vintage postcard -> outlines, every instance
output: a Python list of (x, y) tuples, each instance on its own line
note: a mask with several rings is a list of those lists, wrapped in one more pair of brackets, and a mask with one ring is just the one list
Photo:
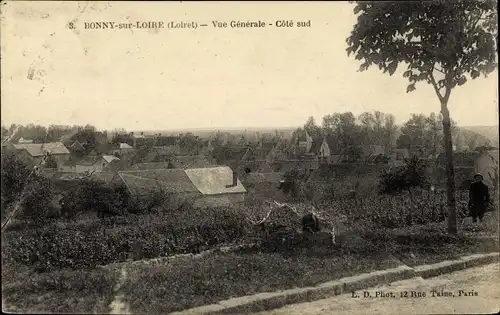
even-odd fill
[(1, 1), (1, 139), (2, 311), (6, 313), (155, 314), (457, 314), (500, 312), (499, 240), (498, 27), (497, 2), (492, 0), (429, 1), (241, 2), (108, 1)]

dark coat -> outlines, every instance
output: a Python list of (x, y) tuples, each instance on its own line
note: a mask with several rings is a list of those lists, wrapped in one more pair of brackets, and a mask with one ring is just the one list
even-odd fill
[(488, 186), (481, 182), (475, 182), (470, 185), (469, 192), (469, 200), (471, 204), (477, 205), (484, 204), (488, 204), (490, 200), (489, 199), (489, 191)]
[(475, 182), (470, 185), (469, 192), (469, 209), (471, 217), (477, 217), (477, 216), (481, 217), (486, 212), (490, 210), (489, 205), (490, 199), (488, 186), (481, 182)]

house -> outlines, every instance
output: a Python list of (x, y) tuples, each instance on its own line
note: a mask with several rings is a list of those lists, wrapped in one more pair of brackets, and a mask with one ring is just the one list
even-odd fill
[(64, 135), (59, 139), (59, 142), (63, 143), (66, 146), (71, 146), (72, 142), (73, 143), (72, 139), (79, 133), (80, 129), (78, 128), (73, 128), (71, 131)]
[(216, 163), (209, 158), (200, 154), (199, 156), (174, 156), (163, 162), (135, 163), (131, 168), (136, 170), (159, 169), (179, 169), (198, 168), (211, 167), (216, 166)]
[(26, 139), (22, 137), (18, 140), (18, 144), (26, 144), (33, 143), (33, 140)]
[(215, 147), (212, 153), (212, 157), (218, 165), (225, 165), (230, 167), (235, 170), (240, 170), (244, 167), (245, 161), (247, 161), (250, 154), (250, 149), (248, 146), (236, 145), (221, 146)]
[(147, 153), (145, 155), (141, 162), (147, 163), (156, 162), (163, 162), (167, 161), (173, 156), (180, 153), (179, 146), (180, 145), (176, 145), (172, 146), (156, 146), (149, 148)]
[(167, 169), (124, 171), (117, 172), (126, 186), (131, 195), (146, 197), (153, 192), (163, 192), (172, 196), (168, 202), (171, 207), (174, 204), (178, 205), (186, 200), (191, 200), (195, 208), (236, 204), (244, 202), (246, 191), (237, 177), (237, 173), (232, 171), (229, 167), (210, 167), (212, 168), (182, 169)]
[(274, 162), (276, 155), (276, 151), (275, 147), (261, 147), (253, 148), (249, 147), (249, 149), (248, 154), (245, 155), (243, 159), (246, 161), (259, 162), (266, 162), (271, 164)]
[[(494, 149), (492, 150), (482, 151), (476, 160), (475, 165), (475, 171), (483, 174), (485, 184), (486, 184), (491, 188), (498, 187), (498, 178), (499, 164), (499, 149)], [(495, 191), (491, 193), (496, 193)]]
[(133, 148), (138, 148), (146, 146), (146, 147), (150, 146), (154, 146), (156, 142), (156, 137), (154, 136), (145, 136), (144, 133), (139, 134), (135, 134), (132, 131), (131, 135), (133, 143)]
[(169, 162), (151, 162), (149, 163), (137, 163), (131, 166), (130, 170), (146, 170), (165, 169), (174, 169), (173, 165)]
[(69, 159), (70, 155), (69, 151), (62, 143), (58, 142), (52, 143), (45, 143), (35, 144), (31, 143), (27, 144), (14, 144), (13, 147), (17, 155), (29, 165), (40, 165), (44, 158), (48, 154), (55, 161), (58, 167), (63, 164)]
[[(483, 181), (492, 188), (494, 185), (495, 177), (495, 173), (498, 172), (499, 154), (498, 149), (489, 149), (489, 150), (458, 152), (454, 152), (454, 165), (456, 184), (459, 185), (463, 182), (468, 180), (472, 180), (474, 174), (479, 172), (484, 176)], [(437, 163), (437, 167), (435, 171), (438, 182), (444, 182), (446, 178), (445, 168), (446, 162), (446, 157), (445, 153), (441, 153), (438, 158)]]
[(276, 172), (282, 175), (293, 170), (297, 170), (305, 172), (308, 172), (319, 168), (319, 163), (317, 158), (308, 158), (310, 159), (302, 158), (292, 159), (281, 161), (275, 161), (271, 166), (274, 172)]
[[(325, 162), (329, 164), (333, 164), (338, 163), (341, 155), (338, 147), (338, 143), (336, 139), (332, 136), (325, 136), (322, 140), (317, 151), (319, 152), (314, 152), (318, 157), (320, 161)], [(316, 141), (316, 148), (318, 145), (319, 141)]]
[(84, 144), (77, 140), (76, 140), (71, 144), (70, 144), (68, 148), (71, 153), (78, 153), (83, 154), (83, 153), (85, 150)]
[(229, 167), (212, 167), (210, 168), (205, 168), (187, 169), (185, 171), (191, 181), (201, 193), (203, 196), (195, 205), (203, 207), (208, 206), (216, 206), (239, 205), (244, 202), (247, 192), (237, 176), (237, 173), (232, 171)]
[(193, 168), (199, 168), (212, 167), (217, 165), (216, 161), (209, 157), (202, 155), (193, 155), (191, 156), (174, 156), (169, 159), (169, 162), (176, 168), (184, 169)]
[(119, 163), (120, 159), (113, 155), (103, 155), (101, 156), (88, 156), (78, 157), (72, 156), (69, 160), (64, 163), (60, 169), (61, 171), (78, 173), (82, 174), (87, 173), (107, 171), (117, 171), (121, 168)]
[(133, 147), (127, 143), (114, 143), (116, 144), (112, 144), (111, 147), (110, 151), (108, 153), (112, 155), (120, 156), (133, 154), (135, 151), (134, 147)]
[(273, 172), (263, 173), (257, 172), (253, 172), (245, 175), (242, 180), (243, 185), (247, 191), (249, 197), (252, 197), (258, 200), (273, 199), (273, 200), (284, 201), (285, 196), (283, 192), (279, 189), (281, 182), (283, 178), (279, 173)]
[(304, 130), (298, 134), (297, 143), (298, 149), (300, 153), (309, 153), (311, 149), (313, 141), (312, 137), (309, 134), (306, 130)]

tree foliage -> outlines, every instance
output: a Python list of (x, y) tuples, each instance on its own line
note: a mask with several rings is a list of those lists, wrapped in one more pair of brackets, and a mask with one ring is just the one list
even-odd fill
[(440, 103), (443, 128), (443, 141), (447, 159), (446, 172), (447, 176), (448, 224), (449, 233), (457, 234), (456, 217), (455, 180), (453, 160), (453, 150), (450, 114), (448, 104), (452, 89), (466, 83), (468, 77), (476, 80), (482, 73), (485, 77), (497, 68), (497, 17), (496, 2), (492, 0), (460, 0), (454, 1), (439, 0), (433, 1), (388, 2), (384, 1), (358, 1), (353, 12), (358, 15), (357, 22), (347, 40), (347, 55), (353, 54), (357, 60), (361, 60), (360, 71), (366, 70), (373, 64), (385, 73), (393, 75), (401, 63), (407, 67), (403, 75), (409, 82), (407, 93), (415, 90), (416, 83), (424, 81), (432, 85)]
[(53, 207), (52, 203), (54, 195), (54, 189), (51, 181), (43, 176), (38, 176), (34, 175), (27, 185), (22, 204), (23, 208), (22, 217), (36, 224), (44, 224), (53, 214), (54, 207)]
[(427, 166), (424, 160), (420, 159), (417, 157), (413, 157), (402, 166), (396, 168), (390, 171), (385, 172), (381, 175), (379, 187), (381, 193), (386, 194), (400, 193), (404, 191), (411, 192), (412, 189), (418, 187), (423, 188), (429, 185), (429, 181), (425, 173)]
[(2, 197), (8, 202), (16, 198), (18, 194), (22, 192), (23, 189), (30, 172), (30, 171), (24, 163), (13, 154), (2, 153), (2, 158), (1, 179), (1, 183)]
[[(347, 52), (354, 55), (357, 60), (363, 60), (359, 71), (364, 71), (374, 64), (390, 75), (394, 74), (401, 63), (406, 64), (406, 70), (403, 75), (410, 83), (407, 88), (408, 92), (415, 90), (416, 83), (422, 81), (432, 84), (438, 93), (444, 88), (448, 91), (458, 85), (463, 85), (467, 80), (467, 76), (473, 79), (477, 78), (482, 74), (486, 76), (497, 68), (496, 54), (497, 22), (496, 2), (492, 0), (471, 0), (449, 1), (440, 0), (438, 1), (379, 2), (371, 1), (358, 1), (354, 9), (354, 13), (359, 13), (357, 23), (347, 41), (348, 45)], [(450, 92), (440, 95), (440, 100), (447, 100)], [(444, 75), (440, 80), (435, 77), (437, 72)]]

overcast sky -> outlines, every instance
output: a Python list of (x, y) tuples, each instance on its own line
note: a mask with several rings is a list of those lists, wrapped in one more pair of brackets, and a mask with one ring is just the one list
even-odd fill
[[(345, 53), (346, 39), (356, 20), (352, 12), (353, 5), (346, 2), (286, 3), (210, 3), (124, 2), (120, 3), (36, 2), (3, 2), (1, 35), (2, 39), (2, 123), (75, 124), (93, 124), (99, 128), (166, 129), (217, 127), (284, 127), (302, 125), (310, 115), (320, 122), (323, 115), (334, 112), (351, 111), (356, 114), (376, 110), (395, 114), (398, 123), (408, 120), (409, 114), (437, 112), (440, 105), (431, 87), (421, 83), (413, 93), (406, 94), (407, 82), (401, 76), (403, 68), (391, 77), (374, 69), (357, 73), (360, 63)], [(451, 116), (461, 125), (493, 125), (498, 123), (497, 76), (495, 72), (487, 79), (477, 79), (453, 91), (450, 101)], [(84, 30), (84, 21), (165, 21), (193, 21), (209, 24), (206, 28), (169, 30)], [(263, 29), (214, 29), (211, 25), (212, 20), (261, 20), (272, 24), (278, 19), (311, 21), (312, 27), (286, 29), (267, 26)], [(68, 30), (67, 23), (76, 19), (76, 30)], [(30, 69), (34, 69), (34, 80), (27, 79)]]

